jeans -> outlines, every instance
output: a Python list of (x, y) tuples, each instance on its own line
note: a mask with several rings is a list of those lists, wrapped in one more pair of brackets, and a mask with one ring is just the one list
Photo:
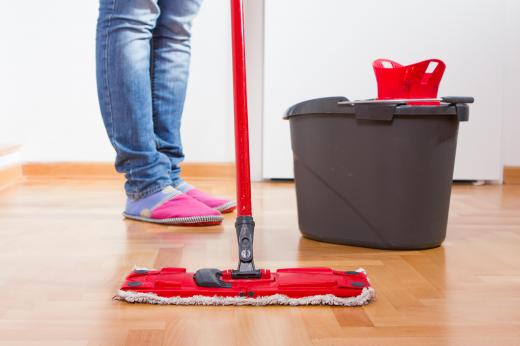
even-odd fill
[(191, 30), (192, 22), (200, 7), (202, 0), (100, 0), (100, 5), (96, 39), (96, 69), (99, 101), (104, 124), (110, 141), (116, 152), (116, 170), (126, 176), (125, 190), (128, 197), (132, 199), (140, 199), (159, 191), (169, 185), (175, 186), (181, 182), (179, 165), (184, 159), (180, 130), (188, 78), (191, 50)]

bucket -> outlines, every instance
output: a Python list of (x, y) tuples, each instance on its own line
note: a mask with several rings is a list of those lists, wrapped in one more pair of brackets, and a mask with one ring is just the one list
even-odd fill
[(424, 249), (438, 246), (445, 240), (457, 142), (459, 122), (468, 121), (469, 111), (468, 103), (473, 103), (473, 98), (461, 97), (447, 97), (440, 99), (386, 99), (350, 102), (346, 97), (329, 97), (305, 101), (295, 105), (287, 111), (285, 117), (290, 123), (299, 224), (300, 231), (304, 236), (318, 241), (386, 249)]

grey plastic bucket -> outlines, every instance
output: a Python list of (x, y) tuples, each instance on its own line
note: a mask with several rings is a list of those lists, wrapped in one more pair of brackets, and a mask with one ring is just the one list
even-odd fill
[[(299, 224), (303, 236), (319, 241), (385, 249), (424, 249), (438, 246), (445, 240), (456, 149), (459, 122), (468, 120), (468, 105), (455, 98), (453, 102), (436, 105), (408, 105), (397, 102), (393, 103), (344, 104), (347, 99), (343, 97), (332, 97), (305, 101), (290, 108), (284, 117), (290, 121)], [(459, 99), (465, 102), (473, 102), (463, 98)]]

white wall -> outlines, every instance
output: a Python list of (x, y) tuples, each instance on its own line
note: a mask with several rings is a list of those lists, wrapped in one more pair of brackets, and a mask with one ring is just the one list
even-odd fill
[[(28, 0), (24, 1), (3, 1), (0, 16), (1, 47), (0, 60), (0, 142), (23, 144), (22, 158), (26, 161), (113, 161), (114, 154), (105, 133), (98, 106), (95, 79), (95, 32), (98, 4), (97, 0), (81, 1), (59, 0)], [(225, 162), (234, 160), (232, 111), (231, 64), (229, 21), (229, 2), (208, 0), (204, 4), (194, 26), (192, 73), (189, 88), (183, 127), (183, 138), (188, 161)]]
[(505, 83), (508, 87), (504, 91), (504, 96), (503, 100), (505, 109), (503, 123), (503, 161), (505, 165), (516, 166), (520, 166), (520, 109), (519, 105), (520, 87), (520, 1), (516, 0), (506, 0), (505, 37), (505, 64), (504, 69)]
[(440, 89), (440, 95), (465, 94), (475, 96), (477, 101), (471, 108), (470, 121), (461, 125), (455, 170), (455, 179), (480, 179), (501, 180), (501, 163), (516, 164), (520, 161), (520, 139), (515, 95), (518, 89), (520, 55), (518, 49), (520, 42), (519, 20), (520, 16), (520, 2), (511, 0), (479, 0), (468, 2), (462, 0), (452, 1), (402, 0), (390, 2), (381, 1), (323, 0), (318, 8), (313, 0), (266, 0), (264, 123), (264, 177), (288, 177), (293, 176), (288, 124), (280, 119), (288, 106), (306, 99), (334, 95), (343, 95), (353, 99), (374, 97), (376, 92), (371, 62), (377, 57), (388, 57), (405, 64), (431, 57), (439, 57), (447, 62), (447, 70)]
[(263, 0), (244, 0), (244, 5), (246, 53), (249, 117), (251, 169), (251, 178), (257, 181), (262, 179), (263, 119), (263, 91), (264, 71), (263, 67), (264, 61), (264, 4)]
[[(94, 44), (98, 1), (40, 0), (12, 1), (3, 0), (0, 18), (0, 142), (23, 144), (24, 161), (112, 161), (114, 155), (105, 134), (98, 108), (95, 83)], [(188, 161), (227, 162), (234, 160), (233, 143), (231, 70), (229, 22), (229, 0), (206, 0), (194, 27), (192, 75), (183, 126), (183, 137)], [(520, 32), (520, 1), (506, 0), (508, 8), (505, 24), (508, 29), (504, 38), (510, 70), (504, 71), (510, 87), (504, 90), (504, 106), (508, 111), (504, 113), (502, 158), (506, 165), (520, 165), (520, 110), (515, 105), (519, 90), (520, 65), (514, 57), (520, 55), (520, 42), (515, 35)], [(248, 43), (249, 96), (253, 176), (258, 176), (261, 153), (261, 115), (263, 52), (263, 0), (246, 0), (246, 32)]]

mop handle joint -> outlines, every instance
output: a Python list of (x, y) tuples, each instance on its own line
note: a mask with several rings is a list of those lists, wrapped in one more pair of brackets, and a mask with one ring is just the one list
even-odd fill
[(235, 226), (237, 235), (239, 259), (238, 269), (232, 271), (232, 275), (233, 279), (244, 279), (261, 278), (261, 270), (255, 269), (253, 258), (253, 253), (254, 231), (255, 223), (252, 216), (239, 216), (236, 221)]

